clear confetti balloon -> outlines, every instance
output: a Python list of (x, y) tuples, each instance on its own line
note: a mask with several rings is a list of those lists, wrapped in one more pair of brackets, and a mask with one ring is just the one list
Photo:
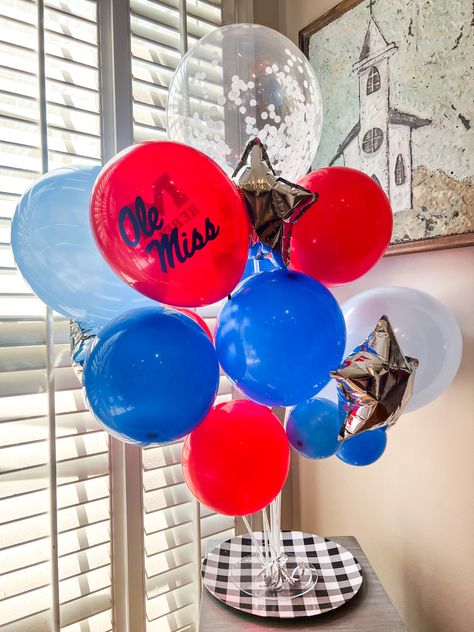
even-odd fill
[(265, 145), (276, 174), (292, 181), (303, 176), (310, 168), (320, 140), (322, 121), (322, 101), (319, 85), (312, 67), (299, 49), (285, 36), (264, 26), (252, 24), (233, 24), (214, 30), (203, 38), (190, 50), (177, 67), (169, 92), (167, 108), (167, 125), (169, 138), (192, 146), (210, 156), (231, 176), (249, 141), (257, 135)]

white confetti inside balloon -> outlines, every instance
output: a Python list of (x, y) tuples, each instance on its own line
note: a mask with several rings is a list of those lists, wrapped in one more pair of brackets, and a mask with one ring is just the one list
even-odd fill
[(247, 24), (233, 24), (214, 30), (199, 41), (183, 58), (177, 68), (170, 87), (167, 106), (167, 125), (169, 138), (192, 146), (210, 156), (230, 175), (241, 157), (248, 141), (257, 136), (265, 143), (272, 165), (279, 176), (294, 181), (306, 174), (312, 163), (319, 144), (322, 124), (322, 101), (319, 85), (312, 67), (299, 49), (285, 36), (264, 26)]

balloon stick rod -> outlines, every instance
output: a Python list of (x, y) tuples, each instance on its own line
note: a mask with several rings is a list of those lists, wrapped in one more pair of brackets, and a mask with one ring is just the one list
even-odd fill
[(280, 493), (270, 505), (270, 546), (276, 558), (280, 557), (281, 549), (281, 495)]
[(271, 530), (266, 511), (266, 508), (262, 509), (263, 523), (264, 540), (265, 546), (265, 555), (267, 564), (269, 564), (273, 556), (270, 539)]
[[(277, 560), (281, 554), (281, 491), (274, 500), (269, 504), (270, 518), (270, 547)], [(286, 427), (291, 408), (286, 408), (285, 410), (284, 419), (282, 423), (283, 427)]]
[(242, 519), (249, 534), (256, 551), (256, 555), (264, 568), (266, 567), (266, 560), (262, 554), (260, 546), (258, 542), (255, 537), (255, 536), (246, 516), (242, 516)]

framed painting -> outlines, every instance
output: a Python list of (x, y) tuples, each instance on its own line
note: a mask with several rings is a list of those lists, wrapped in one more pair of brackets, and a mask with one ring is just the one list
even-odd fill
[(344, 165), (362, 170), (374, 179), (387, 192), (394, 214), (394, 229), (387, 255), (474, 244), (474, 88), (473, 75), (474, 43), (473, 0), (345, 0), (299, 32), (300, 46), (315, 70), (321, 86), (325, 121), (320, 145), (313, 167)]

